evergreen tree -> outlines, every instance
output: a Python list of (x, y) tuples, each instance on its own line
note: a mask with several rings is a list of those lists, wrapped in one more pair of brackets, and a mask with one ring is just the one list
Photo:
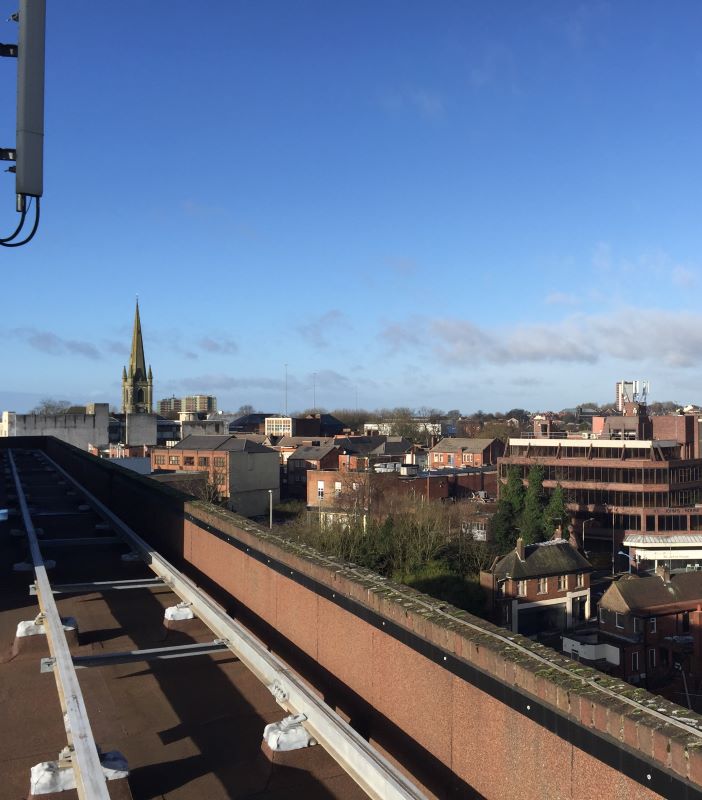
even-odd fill
[(544, 468), (540, 465), (535, 465), (530, 468), (528, 476), (528, 486), (524, 498), (523, 510), (520, 518), (521, 522), (521, 535), (526, 545), (531, 544), (545, 540), (544, 517), (545, 500), (543, 486)]
[(566, 495), (562, 486), (559, 483), (551, 495), (544, 511), (544, 529), (546, 537), (550, 539), (557, 529), (560, 525), (564, 539), (568, 534), (567, 532), (569, 519), (569, 515), (566, 503)]
[(501, 486), (500, 495), (495, 513), (490, 522), (490, 537), (495, 543), (500, 553), (506, 553), (515, 546), (518, 533), (517, 526), (523, 511), (525, 493), (519, 468), (514, 466), (509, 468), (506, 485)]
[(500, 503), (503, 502), (509, 506), (515, 519), (519, 518), (523, 510), (525, 494), (525, 489), (522, 481), (520, 468), (513, 466), (508, 469), (507, 483), (501, 487), (500, 498)]

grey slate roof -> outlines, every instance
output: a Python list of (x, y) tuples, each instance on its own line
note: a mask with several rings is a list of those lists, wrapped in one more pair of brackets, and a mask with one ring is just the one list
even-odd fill
[(186, 450), (218, 450), (236, 452), (259, 453), (275, 453), (272, 449), (245, 438), (239, 438), (228, 435), (191, 435), (186, 437), (178, 443), (171, 449)]
[(616, 603), (614, 595), (618, 595), (631, 612), (650, 612), (656, 608), (680, 603), (694, 606), (702, 601), (702, 572), (672, 574), (670, 583), (665, 583), (661, 576), (645, 576), (625, 575), (611, 585), (602, 597), (601, 605), (607, 609), (610, 603)]
[(297, 448), (290, 456), (290, 460), (302, 460), (319, 461), (337, 448), (333, 445), (314, 446), (304, 445)]
[(408, 440), (397, 437), (379, 435), (375, 436), (337, 437), (336, 444), (346, 453), (354, 455), (402, 455), (411, 451), (412, 443)]
[(515, 549), (498, 561), (494, 568), (494, 572), (497, 577), (510, 577), (518, 580), (581, 572), (591, 572), (593, 569), (589, 562), (573, 547), (566, 540), (554, 540), (525, 547), (525, 558), (522, 562)]
[(434, 452), (443, 453), (447, 452), (454, 453), (462, 452), (475, 453), (481, 453), (492, 444), (495, 440), (494, 438), (444, 438), (433, 447), (429, 452)]
[(306, 443), (318, 442), (319, 446), (336, 443), (333, 437), (308, 436), (286, 436), (280, 437), (276, 443), (275, 447), (298, 447)]

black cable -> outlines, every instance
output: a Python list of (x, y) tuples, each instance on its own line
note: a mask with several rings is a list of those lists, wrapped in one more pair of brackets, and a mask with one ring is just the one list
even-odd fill
[(7, 247), (18, 247), (27, 244), (34, 236), (38, 228), (40, 217), (40, 198), (36, 196), (35, 209), (35, 220), (31, 231), (25, 239), (21, 241), (8, 243), (4, 241), (0, 240), (0, 245)]
[(15, 231), (9, 236), (5, 238), (0, 238), (0, 243), (4, 244), (16, 238), (23, 228), (26, 217), (27, 211), (27, 206), (24, 202), (19, 223)]

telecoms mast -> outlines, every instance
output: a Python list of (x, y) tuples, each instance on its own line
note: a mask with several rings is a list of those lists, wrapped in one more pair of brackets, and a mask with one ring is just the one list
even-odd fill
[[(40, 199), (43, 193), (44, 90), (45, 60), (45, 32), (46, 0), (20, 0), (19, 12), (13, 15), (12, 19), (19, 23), (18, 45), (0, 45), (0, 56), (17, 57), (17, 107), (15, 148), (0, 149), (0, 160), (14, 161), (16, 165), (8, 170), (15, 173), (17, 211), (21, 216), (17, 229), (9, 236), (0, 239), (0, 244), (7, 247), (16, 247), (27, 243), (35, 234), (39, 224)], [(32, 197), (34, 201), (34, 224), (28, 235), (21, 237)]]

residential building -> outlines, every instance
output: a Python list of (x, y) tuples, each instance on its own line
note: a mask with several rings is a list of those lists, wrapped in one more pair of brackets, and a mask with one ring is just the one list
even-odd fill
[(643, 684), (649, 689), (658, 690), (676, 678), (681, 671), (699, 687), (702, 677), (702, 571), (696, 570), (672, 574), (667, 567), (660, 566), (654, 576), (625, 575), (613, 582), (601, 598), (599, 605), (599, 643), (607, 642), (613, 650), (607, 659), (613, 673), (632, 683)]
[(287, 491), (289, 497), (307, 499), (307, 475), (310, 470), (337, 470), (339, 462), (340, 449), (332, 443), (322, 445), (303, 445), (297, 448), (287, 459)]
[(480, 572), (480, 582), (488, 597), (487, 607), (495, 622), (521, 634), (528, 635), (565, 630), (587, 621), (590, 614), (590, 574), (594, 568), (568, 541), (557, 539), (525, 546), (520, 537), (514, 550), (496, 561), (491, 570)]
[(429, 469), (433, 470), (457, 467), (480, 467), (496, 465), (498, 458), (504, 453), (504, 444), (501, 440), (493, 438), (444, 438), (429, 450)]
[(320, 437), (329, 437), (341, 434), (344, 429), (344, 424), (332, 415), (324, 413), (308, 414), (304, 417), (274, 416), (267, 416), (264, 423), (264, 432), (271, 437), (307, 436)]
[(208, 395), (189, 395), (178, 399), (174, 396), (160, 400), (157, 405), (157, 410), (160, 415), (165, 416), (176, 415), (182, 412), (211, 413), (216, 413), (217, 409), (217, 402), (216, 397)]
[(192, 435), (170, 448), (154, 448), (151, 453), (152, 471), (191, 472), (205, 472), (209, 477), (210, 484), (216, 486), (229, 507), (243, 516), (259, 516), (267, 513), (272, 494), (272, 501), (275, 505), (280, 499), (279, 455), (269, 448), (247, 439), (226, 435), (222, 436)]

